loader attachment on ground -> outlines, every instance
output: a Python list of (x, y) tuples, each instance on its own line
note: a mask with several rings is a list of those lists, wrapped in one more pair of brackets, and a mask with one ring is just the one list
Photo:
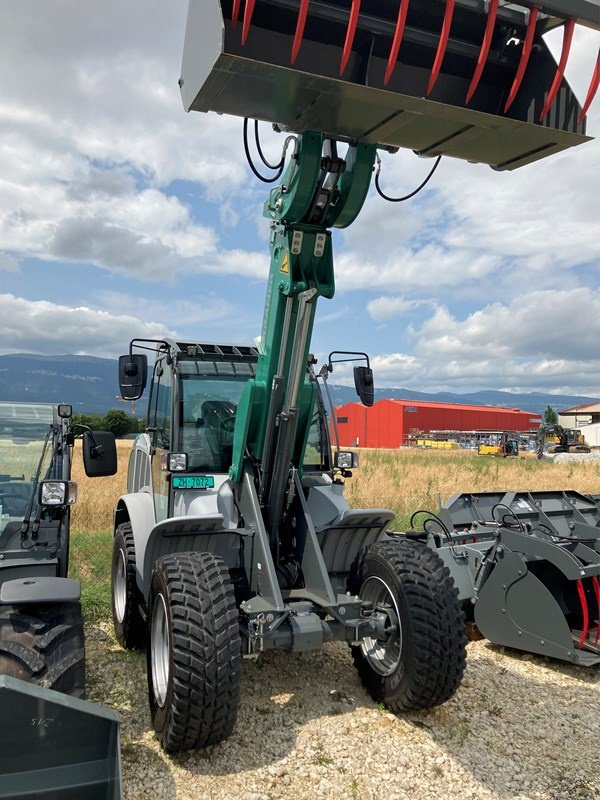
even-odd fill
[[(600, 0), (554, 0), (505, 4), (496, 0), (207, 0), (190, 0), (180, 88), (186, 110), (209, 111), (269, 121), (293, 132), (319, 131), (332, 138), (410, 149), (426, 157), (445, 155), (488, 164), (499, 170), (512, 170), (586, 141), (585, 116), (598, 89), (599, 73), (597, 64), (582, 108), (564, 77), (576, 24), (600, 29)], [(560, 25), (564, 28), (562, 55), (557, 65), (542, 35)]]
[(462, 588), (462, 597), (472, 602), (474, 621), (482, 634), (494, 643), (550, 656), (585, 666), (600, 664), (600, 508), (592, 498), (571, 491), (557, 492), (507, 492), (455, 495), (438, 509), (438, 523), (441, 534), (437, 543), (446, 563)]
[(106, 708), (6, 676), (0, 676), (0, 800), (121, 800), (122, 796), (118, 717), (115, 712)]

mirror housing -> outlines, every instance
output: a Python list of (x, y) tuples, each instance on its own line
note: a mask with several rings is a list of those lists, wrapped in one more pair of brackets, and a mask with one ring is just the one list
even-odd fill
[(147, 380), (147, 374), (148, 360), (146, 354), (134, 354), (130, 353), (119, 358), (119, 384), (121, 396), (124, 400), (138, 400), (142, 395), (146, 386)]
[(336, 469), (344, 471), (355, 468), (359, 466), (359, 453), (348, 451), (336, 451), (334, 457), (334, 465)]
[(72, 417), (72, 406), (69, 404), (59, 404), (57, 408), (58, 417), (62, 419), (68, 419)]
[(117, 470), (117, 454), (115, 436), (112, 432), (85, 431), (83, 435), (83, 457), (85, 473), (90, 478), (111, 476), (116, 474)]
[(354, 378), (356, 391), (363, 405), (367, 407), (373, 407), (375, 394), (373, 372), (370, 367), (358, 366), (354, 368)]

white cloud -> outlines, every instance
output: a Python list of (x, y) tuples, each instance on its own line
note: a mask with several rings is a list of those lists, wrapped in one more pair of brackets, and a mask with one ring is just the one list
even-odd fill
[(387, 322), (396, 317), (401, 317), (417, 307), (428, 304), (424, 301), (420, 302), (408, 299), (402, 296), (381, 296), (367, 303), (367, 310), (371, 318), (377, 322)]
[(68, 353), (73, 354), (92, 354), (97, 356), (112, 357), (122, 352), (132, 337), (160, 338), (175, 336), (174, 332), (162, 323), (146, 321), (131, 314), (116, 314), (87, 307), (70, 307), (45, 301), (30, 301), (8, 294), (1, 294), (0, 299), (0, 353), (27, 352), (46, 354)]

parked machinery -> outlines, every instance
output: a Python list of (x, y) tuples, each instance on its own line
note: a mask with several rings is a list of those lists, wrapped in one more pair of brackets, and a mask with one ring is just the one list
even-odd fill
[[(68, 579), (70, 511), (77, 498), (77, 485), (71, 479), (72, 452), (76, 430), (70, 424), (71, 406), (0, 402), (0, 776), (0, 798), (76, 800), (82, 797), (115, 800), (121, 797), (118, 716), (113, 712), (83, 701), (85, 686), (85, 655), (80, 581)], [(111, 475), (116, 472), (116, 449), (112, 433), (84, 431), (83, 436), (84, 464), (89, 477)]]
[(591, 498), (569, 491), (557, 492), (507, 492), (453, 495), (434, 515), (424, 511), (412, 521), (418, 523), (419, 532), (410, 534), (428, 543), (443, 560), (453, 577), (468, 620), (474, 623), (484, 637), (496, 644), (549, 656), (583, 666), (600, 664), (600, 506)]
[(536, 450), (539, 460), (543, 457), (544, 453), (548, 452), (552, 454), (565, 453), (590, 453), (591, 449), (580, 430), (574, 429), (566, 429), (562, 426), (558, 424), (540, 426), (537, 435)]
[(480, 443), (478, 450), (478, 454), (499, 457), (519, 457), (519, 439), (507, 432), (504, 432), (496, 437), (496, 443)]
[[(263, 212), (271, 222), (271, 266), (260, 348), (165, 341), (157, 343), (150, 396), (148, 432), (137, 439), (130, 464), (128, 494), (121, 498), (116, 511), (113, 568), (113, 600), (116, 635), (126, 647), (141, 646), (147, 626), (149, 696), (153, 725), (164, 748), (172, 752), (225, 739), (234, 725), (239, 694), (240, 658), (275, 648), (308, 653), (334, 638), (350, 642), (362, 681), (374, 697), (396, 710), (435, 705), (450, 697), (458, 687), (464, 666), (463, 621), (453, 580), (430, 542), (387, 533), (393, 514), (380, 509), (349, 510), (338, 477), (353, 466), (352, 454), (338, 454), (337, 464), (330, 465), (325, 424), (309, 351), (317, 300), (334, 296), (331, 228), (347, 228), (361, 212), (377, 163), (376, 185), (382, 197), (378, 148), (408, 147), (427, 157), (454, 156), (509, 171), (585, 141), (585, 115), (596, 86), (581, 109), (563, 76), (576, 21), (598, 27), (597, 2), (500, 4), (481, 0), (392, 2), (264, 0), (191, 0), (180, 86), (186, 110), (213, 111), (245, 117), (243, 143), (254, 174), (273, 186)], [(274, 175), (262, 176), (250, 158), (249, 117), (268, 121), (287, 134), (281, 160), (273, 166), (264, 158), (255, 126), (259, 155)], [(149, 343), (136, 339), (119, 364), (122, 397), (138, 399), (146, 384), (147, 358), (135, 348)], [(565, 25), (563, 56), (557, 69), (541, 35), (556, 25)], [(365, 402), (372, 402), (373, 380), (369, 367), (356, 367), (357, 390)], [(320, 434), (317, 469), (304, 461), (315, 420)]]

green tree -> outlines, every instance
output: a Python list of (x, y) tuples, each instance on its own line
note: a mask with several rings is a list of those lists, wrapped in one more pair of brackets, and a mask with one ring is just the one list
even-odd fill
[(104, 418), (104, 429), (113, 433), (116, 438), (121, 438), (131, 432), (132, 432), (132, 419), (122, 410), (112, 409), (107, 412)]
[(71, 425), (83, 425), (95, 430), (104, 430), (104, 423), (105, 419), (103, 415), (99, 414), (94, 414), (78, 413), (73, 415), (71, 422)]
[(544, 423), (547, 425), (556, 425), (558, 422), (558, 415), (552, 406), (548, 405), (544, 413)]

